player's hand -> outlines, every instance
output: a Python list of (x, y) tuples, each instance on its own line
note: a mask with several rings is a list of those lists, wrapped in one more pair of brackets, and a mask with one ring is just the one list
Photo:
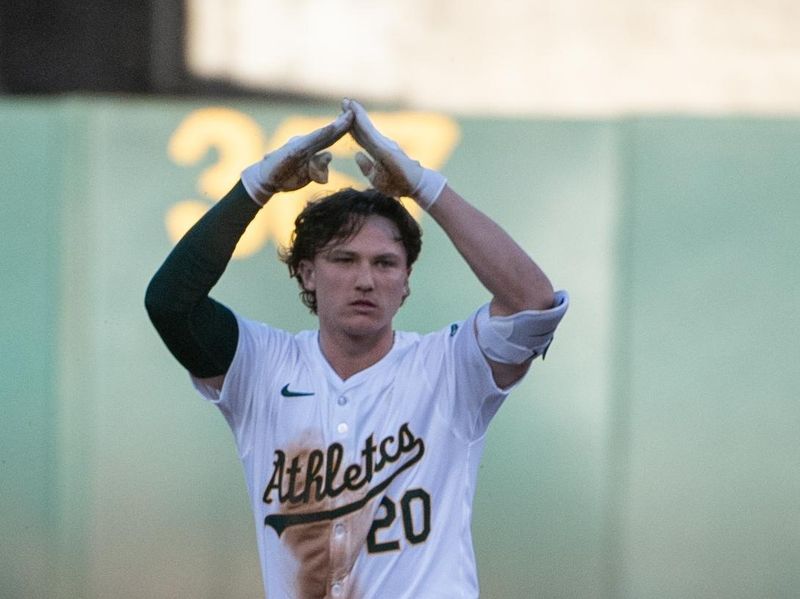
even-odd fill
[(355, 140), (367, 153), (359, 152), (354, 156), (361, 171), (369, 180), (373, 187), (384, 194), (396, 197), (404, 196), (411, 197), (425, 210), (430, 208), (444, 189), (447, 180), (440, 173), (423, 167), (419, 162), (408, 157), (396, 142), (388, 138), (379, 132), (369, 118), (364, 108), (357, 101), (346, 99), (342, 102), (343, 111), (352, 111), (354, 118), (350, 133)]
[(241, 179), (248, 193), (258, 204), (263, 205), (274, 194), (278, 192), (292, 191), (302, 188), (312, 181), (325, 184), (328, 180), (328, 166), (332, 157), (331, 153), (323, 150), (329, 147), (339, 139), (349, 130), (353, 120), (353, 113), (346, 109), (331, 123), (306, 135), (293, 137), (283, 146), (268, 154), (260, 161), (248, 167), (242, 172)]

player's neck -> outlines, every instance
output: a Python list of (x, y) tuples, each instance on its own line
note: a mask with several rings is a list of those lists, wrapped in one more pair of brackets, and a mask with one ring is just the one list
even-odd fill
[(320, 330), (320, 347), (326, 359), (340, 378), (344, 380), (371, 366), (388, 354), (394, 344), (394, 334), (392, 328), (373, 336), (356, 336), (341, 332)]

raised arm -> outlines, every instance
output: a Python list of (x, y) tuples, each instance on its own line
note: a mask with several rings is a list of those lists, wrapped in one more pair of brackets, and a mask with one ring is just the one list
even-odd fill
[[(549, 279), (521, 247), (494, 221), (470, 204), (451, 188), (441, 174), (423, 167), (404, 153), (395, 142), (382, 135), (370, 121), (365, 110), (356, 101), (346, 100), (344, 106), (354, 112), (354, 121), (351, 133), (369, 155), (359, 154), (356, 158), (360, 168), (378, 190), (391, 195), (411, 197), (437, 221), (480, 281), (492, 295), (489, 313), (484, 320), (486, 329), (482, 337), (488, 339), (487, 345), (497, 341), (498, 337), (489, 338), (493, 330), (490, 319), (524, 313), (528, 316), (539, 316), (530, 311), (546, 313), (554, 308), (556, 298)], [(527, 318), (530, 330), (525, 332), (525, 343), (515, 338), (510, 345), (522, 348), (512, 357), (505, 359), (481, 346), (499, 386), (511, 385), (524, 374), (533, 358), (544, 353), (553, 333), (540, 329), (556, 325), (563, 311), (554, 318), (539, 318), (540, 325), (535, 324), (534, 318)], [(513, 325), (501, 324), (500, 329), (510, 329)], [(526, 343), (530, 345), (530, 353), (524, 352)]]
[(527, 310), (550, 310), (554, 302), (553, 288), (548, 278), (524, 250), (496, 223), (485, 214), (470, 204), (446, 184), (434, 205), (429, 209), (429, 213), (443, 229), (480, 281), (492, 295), (491, 315), (504, 316)]
[(300, 189), (312, 181), (326, 183), (331, 153), (322, 151), (346, 133), (352, 122), (352, 114), (346, 110), (334, 122), (307, 135), (293, 138), (285, 145), (244, 170), (240, 182), (193, 226), (177, 244), (150, 282), (145, 297), (145, 305), (151, 320), (165, 344), (180, 363), (194, 376), (219, 389), (233, 359), (238, 340), (238, 327), (233, 312), (207, 295), (225, 270), (239, 239), (262, 206), (277, 192)]

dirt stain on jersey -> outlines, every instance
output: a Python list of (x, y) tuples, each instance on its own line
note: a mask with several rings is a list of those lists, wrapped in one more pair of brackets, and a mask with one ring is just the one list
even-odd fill
[[(363, 596), (352, 576), (352, 570), (365, 542), (375, 514), (373, 506), (377, 503), (372, 499), (362, 510), (331, 520), (315, 521), (290, 526), (281, 534), (281, 541), (297, 560), (298, 566), (296, 586), (296, 597), (304, 599), (359, 599)], [(367, 488), (356, 491), (348, 491), (335, 498), (325, 497), (318, 500), (314, 493), (307, 493), (308, 501), (300, 503), (283, 503), (280, 510), (282, 514), (308, 514), (331, 510), (364, 498)], [(292, 459), (298, 456), (300, 464), (307, 464), (310, 453), (320, 448), (323, 444), (310, 442), (313, 437), (307, 434), (303, 438), (302, 443), (286, 448), (286, 455)], [(305, 484), (303, 474), (299, 473), (297, 478), (298, 484)], [(299, 485), (296, 489), (298, 496), (305, 490)]]

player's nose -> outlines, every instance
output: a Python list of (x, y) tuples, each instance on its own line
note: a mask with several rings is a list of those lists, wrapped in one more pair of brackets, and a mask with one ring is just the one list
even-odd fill
[(358, 265), (356, 276), (356, 288), (361, 291), (374, 289), (374, 279), (371, 266), (365, 261)]

